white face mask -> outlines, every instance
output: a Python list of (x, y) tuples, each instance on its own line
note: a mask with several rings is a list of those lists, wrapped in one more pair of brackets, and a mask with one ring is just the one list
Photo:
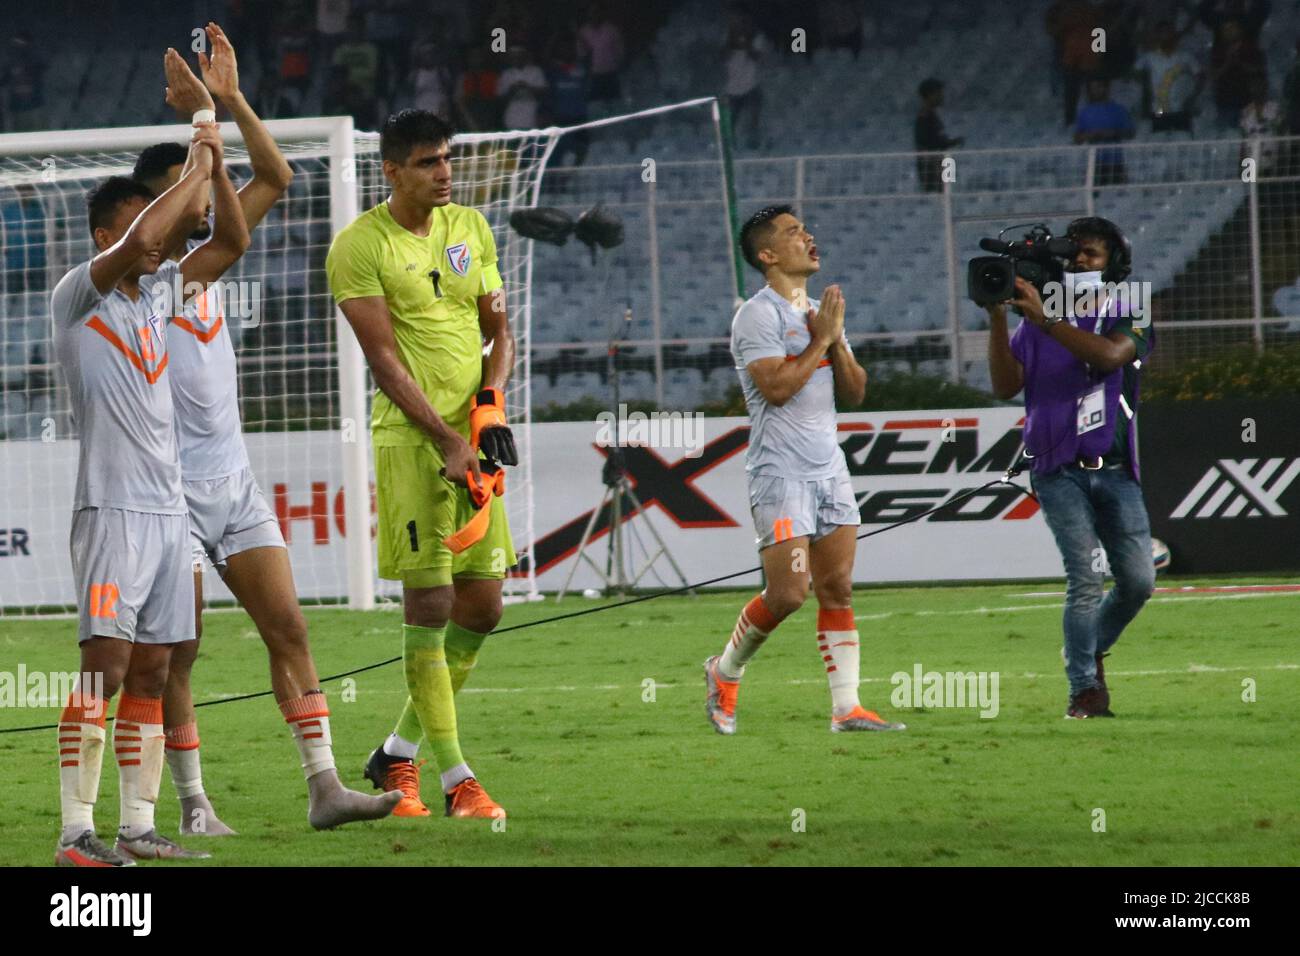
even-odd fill
[[(1104, 305), (1104, 299), (1100, 293), (1104, 285), (1101, 271), (1065, 273), (1063, 287), (1067, 317), (1074, 318), (1078, 315), (1087, 316), (1096, 316)], [(1076, 315), (1076, 302), (1080, 307)], [(1084, 295), (1089, 289), (1091, 294)]]

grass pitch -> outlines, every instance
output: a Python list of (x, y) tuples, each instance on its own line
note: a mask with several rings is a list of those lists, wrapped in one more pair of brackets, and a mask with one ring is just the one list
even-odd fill
[[(910, 727), (904, 734), (829, 734), (829, 695), (815, 646), (813, 601), (782, 625), (747, 672), (740, 699), (737, 737), (718, 737), (704, 718), (701, 661), (721, 647), (748, 592), (667, 598), (489, 639), (459, 704), (462, 744), (472, 768), (510, 815), (504, 831), (485, 821), (392, 819), (316, 834), (305, 821), (305, 790), (291, 738), (270, 698), (200, 709), (205, 784), (214, 806), (239, 837), (201, 841), (215, 856), (201, 865), (1085, 865), (1294, 865), (1300, 862), (1300, 773), (1295, 740), (1300, 701), (1300, 592), (1158, 594), (1124, 635), (1106, 666), (1116, 720), (1065, 721), (1066, 686), (1060, 661), (1060, 584), (861, 589), (854, 598), (862, 636), (863, 702)], [(54, 731), (0, 735), (0, 865), (49, 865), (59, 825)], [(354, 699), (339, 682), (327, 683), (336, 753), (344, 781), (361, 788), (361, 763), (393, 726), (404, 698), (400, 665), (357, 675)], [(200, 702), (267, 688), (266, 656), (243, 612), (208, 614), (194, 684)], [(397, 655), (401, 643), (398, 613), (309, 610), (312, 644), (323, 676)], [(892, 707), (890, 675), (919, 665), (925, 670), (999, 673), (999, 714), (983, 720), (976, 709)], [(76, 665), (73, 622), (9, 619), (0, 624), (0, 670), (71, 671)], [(97, 825), (109, 837), (117, 823), (117, 773), (110, 753), (105, 760)], [(507, 608), (504, 627), (592, 604), (578, 600)], [(0, 728), (55, 722), (58, 707), (0, 709)], [(159, 826), (173, 836), (179, 811), (165, 772)], [(436, 813), (441, 803), (432, 766), (425, 767), (424, 796)], [(1160, 579), (1162, 586), (1235, 583)]]

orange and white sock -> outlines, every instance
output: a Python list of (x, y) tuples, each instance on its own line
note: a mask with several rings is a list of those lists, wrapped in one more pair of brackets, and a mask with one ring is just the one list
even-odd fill
[(768, 609), (761, 593), (749, 601), (740, 614), (731, 636), (717, 664), (718, 675), (728, 681), (738, 681), (743, 674), (746, 665), (780, 622)]
[(186, 724), (165, 729), (165, 757), (177, 795), (183, 799), (204, 794), (200, 762), (200, 743), (196, 722), (192, 721)]
[(63, 838), (70, 841), (85, 831), (94, 829), (93, 812), (98, 794), (106, 732), (106, 701), (74, 689), (60, 716), (57, 734)]
[(845, 716), (859, 706), (859, 635), (856, 627), (852, 608), (823, 609), (818, 610), (818, 647), (825, 665), (832, 697), (833, 715), (839, 717)]
[(314, 690), (301, 697), (285, 701), (279, 705), (286, 721), (290, 726), (299, 751), (303, 773), (308, 779), (324, 771), (335, 769), (329, 722), (329, 712), (325, 696), (320, 690)]
[(127, 839), (139, 838), (154, 828), (154, 813), (160, 787), (165, 743), (162, 698), (141, 698), (123, 693), (119, 701), (114, 727), (113, 741), (119, 769), (121, 809), (118, 834)]

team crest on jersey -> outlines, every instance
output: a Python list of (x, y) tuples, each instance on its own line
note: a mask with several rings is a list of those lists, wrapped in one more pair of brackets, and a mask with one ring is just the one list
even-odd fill
[(447, 247), (446, 251), (451, 269), (459, 276), (465, 276), (471, 265), (471, 253), (467, 242), (462, 242)]

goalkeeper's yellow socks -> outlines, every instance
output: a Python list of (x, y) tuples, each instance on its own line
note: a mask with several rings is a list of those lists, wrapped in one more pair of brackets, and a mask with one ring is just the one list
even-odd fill
[(70, 842), (87, 830), (94, 831), (93, 810), (98, 794), (106, 732), (106, 702), (79, 688), (72, 691), (60, 716), (57, 733), (63, 832), (63, 840)]
[(447, 625), (445, 641), (446, 660), (450, 676), (453, 694), (458, 693), (465, 683), (471, 671), (476, 665), (478, 654), (488, 635), (484, 633), (477, 633), (461, 626), (452, 621)]
[(761, 594), (751, 599), (740, 614), (731, 636), (717, 664), (718, 675), (724, 680), (731, 682), (738, 681), (743, 674), (746, 665), (780, 622), (769, 610)]
[[(451, 621), (447, 626), (444, 641), (444, 650), (454, 696), (463, 687), (471, 671), (476, 665), (478, 653), (487, 636), (462, 627)], [(408, 695), (403, 711), (393, 732), (384, 743), (383, 751), (390, 756), (412, 760), (416, 758), (423, 733), (418, 714)]]
[(859, 636), (851, 608), (822, 609), (818, 610), (817, 625), (818, 648), (825, 665), (832, 697), (833, 716), (843, 717), (860, 706), (859, 695)]
[(386, 740), (382, 749), (385, 754), (401, 759), (414, 760), (418, 754), (419, 747), (423, 732), (418, 714), (409, 695), (396, 727)]
[(464, 761), (458, 740), (454, 698), (445, 649), (446, 627), (432, 628), (403, 624), (405, 676), (411, 703), (440, 772), (443, 789), (447, 791), (473, 775)]

